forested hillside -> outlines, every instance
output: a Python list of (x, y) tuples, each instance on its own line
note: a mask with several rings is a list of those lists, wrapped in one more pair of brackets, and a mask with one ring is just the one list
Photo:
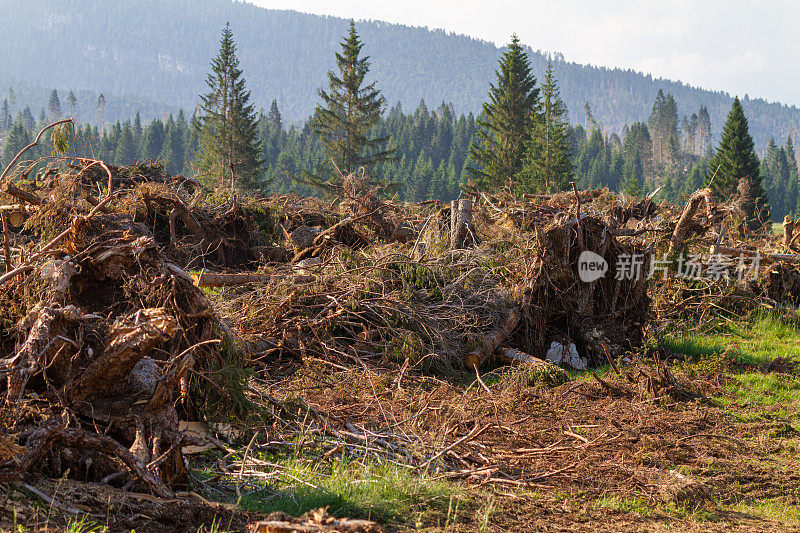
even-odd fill
[[(276, 98), (287, 123), (301, 124), (311, 113), (316, 102), (316, 93), (333, 63), (333, 53), (348, 24), (343, 19), (264, 9), (230, 0), (141, 0), (134, 2), (109, 2), (98, 0), (0, 0), (4, 25), (0, 37), (0, 102), (7, 87), (15, 87), (19, 109), (30, 103), (36, 116), (46, 88), (58, 88), (62, 94), (74, 89), (81, 118), (95, 123), (101, 119), (95, 105), (100, 92), (107, 98), (102, 120), (110, 122), (131, 117), (138, 108), (147, 119), (180, 109), (193, 110), (203, 86), (208, 64), (216, 49), (220, 29), (228, 19), (237, 38), (239, 57), (256, 105), (265, 109)], [(455, 113), (479, 112), (502, 49), (470, 37), (380, 22), (359, 22), (358, 29), (372, 63), (372, 74), (390, 105), (400, 101), (407, 109), (414, 109), (423, 98), (431, 106), (451, 102)], [(703, 104), (710, 114), (714, 137), (732, 102), (729, 94), (707, 91), (629, 71), (576, 65), (555, 54), (553, 61), (572, 124), (586, 124), (585, 103), (589, 105), (595, 120), (604, 131), (621, 133), (624, 125), (647, 119), (659, 88), (675, 96), (680, 117), (692, 114)], [(744, 97), (743, 103), (758, 150), (763, 150), (771, 136), (782, 137), (800, 128), (800, 109)], [(529, 50), (533, 74), (541, 80), (548, 56)], [(35, 27), (37, 39), (30, 39), (26, 33)], [(536, 48), (547, 43), (524, 43)]]

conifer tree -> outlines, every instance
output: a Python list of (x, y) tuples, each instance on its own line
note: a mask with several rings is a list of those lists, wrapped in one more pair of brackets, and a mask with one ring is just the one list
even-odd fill
[(338, 72), (328, 71), (328, 89), (319, 88), (318, 94), (322, 101), (316, 108), (314, 117), (310, 125), (324, 145), (327, 160), (309, 181), (329, 192), (338, 190), (343, 176), (354, 172), (361, 167), (368, 171), (373, 166), (381, 162), (394, 160), (395, 149), (385, 148), (387, 137), (370, 137), (370, 131), (379, 121), (386, 104), (374, 82), (365, 85), (365, 79), (369, 71), (369, 57), (360, 57), (363, 45), (356, 30), (355, 23), (351, 20), (348, 34), (341, 43), (342, 51), (335, 54)]
[(274, 131), (279, 131), (283, 129), (282, 117), (278, 105), (277, 100), (273, 100), (271, 103), (270, 108), (267, 115), (267, 122), (271, 132)]
[(591, 106), (587, 100), (584, 105), (584, 112), (585, 122), (584, 126), (587, 130), (595, 128), (597, 124), (596, 120), (591, 109)]
[(133, 123), (133, 128), (132, 132), (135, 146), (139, 146), (140, 145), (143, 132), (143, 129), (140, 112), (137, 110)]
[(62, 115), (61, 105), (57, 90), (53, 89), (50, 95), (48, 102), (48, 109), (49, 117), (51, 121), (55, 121), (60, 119)]
[(14, 122), (20, 121), (26, 130), (30, 131), (34, 129), (36, 123), (29, 106), (26, 106), (15, 118)]
[(24, 125), (20, 122), (15, 122), (12, 126), (5, 141), (3, 149), (2, 165), (3, 167), (9, 163), (16, 155), (16, 154), (31, 142), (31, 138)]
[(798, 168), (798, 162), (795, 151), (791, 136), (789, 135), (787, 138), (785, 148), (788, 160), (790, 164), (790, 171), (792, 175), (797, 176), (800, 171)]
[(644, 191), (641, 185), (642, 170), (640, 161), (637, 157), (626, 165), (625, 179), (622, 183), (622, 192), (627, 195), (632, 196), (639, 196), (643, 195)]
[(163, 123), (158, 119), (154, 119), (144, 130), (139, 151), (143, 160), (150, 161), (154, 161), (158, 160), (163, 147), (165, 131)]
[(12, 120), (11, 116), (10, 107), (7, 100), (3, 100), (2, 108), (0, 106), (0, 132), (3, 132), (7, 130), (11, 127)]
[(104, 119), (104, 111), (106, 100), (102, 93), (98, 96), (97, 103), (97, 109), (96, 107), (97, 115), (97, 121), (101, 129), (105, 130)]
[(136, 154), (136, 147), (134, 143), (134, 138), (130, 123), (131, 122), (126, 122), (121, 131), (118, 139), (117, 140), (114, 160), (117, 165), (128, 165), (133, 164)]
[(70, 117), (71, 117), (77, 120), (77, 106), (78, 102), (74, 92), (70, 90), (67, 97), (67, 103), (69, 107)]
[[(737, 96), (733, 103), (723, 130), (720, 143), (708, 167), (707, 183), (715, 193), (719, 201), (724, 201), (735, 195), (740, 179), (749, 178), (750, 182), (750, 192), (756, 202), (755, 208), (760, 211), (767, 202), (762, 186), (758, 157), (755, 152), (753, 140), (749, 133), (747, 117)], [(748, 213), (750, 217), (757, 213)]]
[(478, 120), (479, 128), (474, 142), (470, 145), (469, 154), (474, 164), (467, 168), (468, 174), (477, 181), (479, 188), (494, 189), (504, 186), (513, 186), (518, 174), (522, 170), (525, 151), (525, 143), (529, 139), (539, 113), (539, 89), (531, 72), (529, 60), (516, 35), (513, 35), (507, 50), (499, 60), (499, 68), (496, 72), (497, 84), (490, 84), (489, 101), (483, 103), (483, 118)]
[(567, 110), (561, 98), (553, 70), (552, 63), (548, 62), (544, 82), (542, 86), (542, 114), (535, 123), (532, 134), (526, 143), (526, 155), (525, 162), (518, 181), (521, 190), (529, 192), (537, 191), (550, 192), (564, 190), (571, 181), (573, 169), (571, 160), (568, 134)]
[(201, 96), (200, 113), (195, 124), (199, 141), (199, 151), (195, 162), (197, 171), (212, 182), (224, 187), (226, 180), (231, 190), (238, 186), (253, 189), (263, 185), (263, 178), (260, 141), (258, 137), (256, 116), (253, 105), (249, 104), (250, 92), (246, 90), (245, 80), (242, 75), (229, 22), (222, 32), (219, 55), (211, 61), (211, 70), (206, 81), (210, 92)]

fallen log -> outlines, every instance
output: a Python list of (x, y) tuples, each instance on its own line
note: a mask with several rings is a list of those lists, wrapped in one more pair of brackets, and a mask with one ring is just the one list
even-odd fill
[(731, 257), (755, 257), (757, 256), (764, 260), (777, 262), (778, 261), (800, 261), (800, 254), (786, 254), (764, 253), (757, 250), (752, 250), (721, 246), (716, 245), (711, 247), (711, 255), (721, 255)]
[(494, 355), (503, 361), (513, 365), (521, 364), (525, 364), (558, 370), (564, 370), (559, 367), (543, 359), (537, 358), (519, 350), (512, 348), (499, 348)]
[(35, 194), (27, 191), (22, 190), (8, 182), (0, 184), (0, 192), (7, 194), (22, 202), (38, 206), (42, 205), (46, 202)]
[(15, 228), (21, 227), (27, 217), (27, 214), (25, 206), (20, 204), (12, 204), (8, 205), (0, 205), (0, 211), (5, 217), (8, 224), (9, 225)]
[(302, 518), (294, 518), (281, 513), (274, 513), (265, 520), (250, 524), (248, 528), (248, 533), (383, 533), (384, 529), (378, 524), (369, 520), (342, 518), (337, 518), (330, 516), (325, 507), (308, 512)]
[[(252, 283), (266, 283), (275, 278), (276, 274), (233, 273), (228, 274), (201, 272), (202, 273), (192, 275), (193, 280), (195, 285), (200, 288), (211, 287), (237, 286)], [(295, 276), (285, 276), (295, 283), (305, 283), (315, 280), (316, 276), (302, 275)]]
[(486, 338), (482, 347), (477, 348), (468, 354), (465, 361), (467, 369), (476, 369), (480, 367), (499, 347), (513, 332), (519, 323), (521, 318), (519, 309), (512, 309), (505, 321), (500, 327), (492, 331)]

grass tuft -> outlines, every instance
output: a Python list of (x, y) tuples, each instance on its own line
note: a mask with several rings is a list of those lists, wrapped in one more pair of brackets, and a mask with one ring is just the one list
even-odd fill
[(327, 506), (333, 515), (409, 524), (443, 516), (452, 500), (460, 501), (464, 497), (460, 485), (417, 475), (403, 467), (366, 462), (349, 461), (334, 463), (322, 463), (289, 457), (276, 460), (286, 468), (278, 486), (265, 486), (263, 490), (243, 497), (241, 504), (246, 509), (266, 513), (280, 511), (298, 517), (307, 511)]

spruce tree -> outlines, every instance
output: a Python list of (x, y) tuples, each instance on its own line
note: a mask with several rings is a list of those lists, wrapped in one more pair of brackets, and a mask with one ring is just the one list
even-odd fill
[(324, 146), (327, 159), (310, 179), (311, 183), (330, 192), (338, 190), (343, 177), (363, 167), (367, 171), (378, 163), (395, 159), (395, 150), (384, 148), (388, 137), (370, 137), (370, 130), (379, 122), (386, 104), (375, 82), (365, 85), (365, 79), (369, 71), (369, 57), (360, 57), (363, 45), (356, 30), (355, 23), (351, 20), (348, 34), (341, 43), (342, 51), (335, 54), (338, 72), (328, 71), (328, 89), (319, 88), (318, 94), (322, 101), (317, 107), (310, 125)]
[(795, 151), (791, 136), (789, 135), (787, 138), (785, 148), (788, 160), (790, 164), (790, 172), (795, 176), (797, 176), (799, 171), (798, 166), (798, 162)]
[(737, 96), (733, 103), (721, 136), (721, 141), (708, 167), (707, 182), (719, 200), (724, 202), (736, 193), (740, 178), (750, 177), (751, 185), (752, 196), (765, 200), (765, 196), (762, 186), (758, 158), (755, 152), (753, 140), (749, 133), (747, 117)]
[(519, 188), (526, 192), (542, 191), (549, 192), (565, 190), (571, 180), (573, 171), (569, 143), (567, 110), (561, 98), (553, 70), (552, 63), (548, 62), (544, 82), (542, 86), (542, 114), (535, 123), (531, 137), (526, 142), (526, 155), (524, 165), (519, 177)]
[(7, 100), (3, 100), (2, 108), (0, 106), (0, 132), (3, 132), (7, 130), (11, 127), (12, 120), (11, 116), (10, 107)]
[(621, 185), (622, 191), (625, 194), (631, 196), (642, 196), (644, 191), (641, 185), (642, 177), (642, 166), (638, 158), (636, 158), (626, 164), (624, 174), (625, 172), (625, 178)]
[(165, 131), (163, 123), (158, 119), (154, 119), (145, 129), (142, 135), (141, 144), (139, 148), (139, 153), (142, 159), (146, 161), (155, 161), (159, 159), (163, 147), (164, 141)]
[(278, 131), (283, 129), (282, 117), (278, 105), (277, 100), (273, 100), (271, 103), (270, 108), (267, 115), (267, 123), (270, 131)]
[(587, 100), (584, 105), (584, 110), (585, 122), (584, 126), (587, 130), (595, 128), (597, 124), (590, 105)]
[(48, 102), (48, 109), (49, 117), (51, 121), (56, 121), (60, 119), (62, 114), (61, 106), (60, 101), (57, 90), (54, 89), (51, 93)]
[(26, 146), (31, 143), (31, 138), (24, 125), (20, 122), (15, 122), (12, 126), (6, 138), (3, 149), (2, 166), (4, 167), (9, 164), (16, 154)]
[(77, 119), (77, 108), (78, 102), (74, 92), (70, 90), (67, 97), (67, 102), (69, 107), (70, 113), (70, 117)]
[(473, 164), (467, 168), (468, 175), (475, 179), (479, 187), (486, 189), (495, 189), (505, 186), (514, 186), (519, 173), (522, 169), (525, 152), (525, 143), (529, 139), (539, 112), (539, 90), (530, 68), (529, 60), (516, 35), (513, 35), (507, 50), (499, 60), (499, 68), (496, 72), (497, 84), (490, 84), (489, 101), (483, 104), (483, 118), (478, 120), (478, 130), (475, 141), (470, 145), (469, 154)]
[(210, 92), (201, 96), (200, 113), (195, 122), (199, 143), (199, 149), (195, 163), (196, 172), (224, 188), (226, 180), (231, 190), (238, 186), (253, 189), (263, 185), (263, 162), (260, 158), (261, 148), (257, 130), (257, 121), (253, 105), (249, 104), (250, 92), (246, 90), (245, 80), (242, 75), (229, 22), (222, 32), (219, 55), (211, 61), (211, 70), (206, 81)]
[(126, 122), (117, 140), (114, 160), (116, 165), (132, 165), (136, 157), (136, 147), (134, 143), (134, 138), (130, 123), (131, 122)]

